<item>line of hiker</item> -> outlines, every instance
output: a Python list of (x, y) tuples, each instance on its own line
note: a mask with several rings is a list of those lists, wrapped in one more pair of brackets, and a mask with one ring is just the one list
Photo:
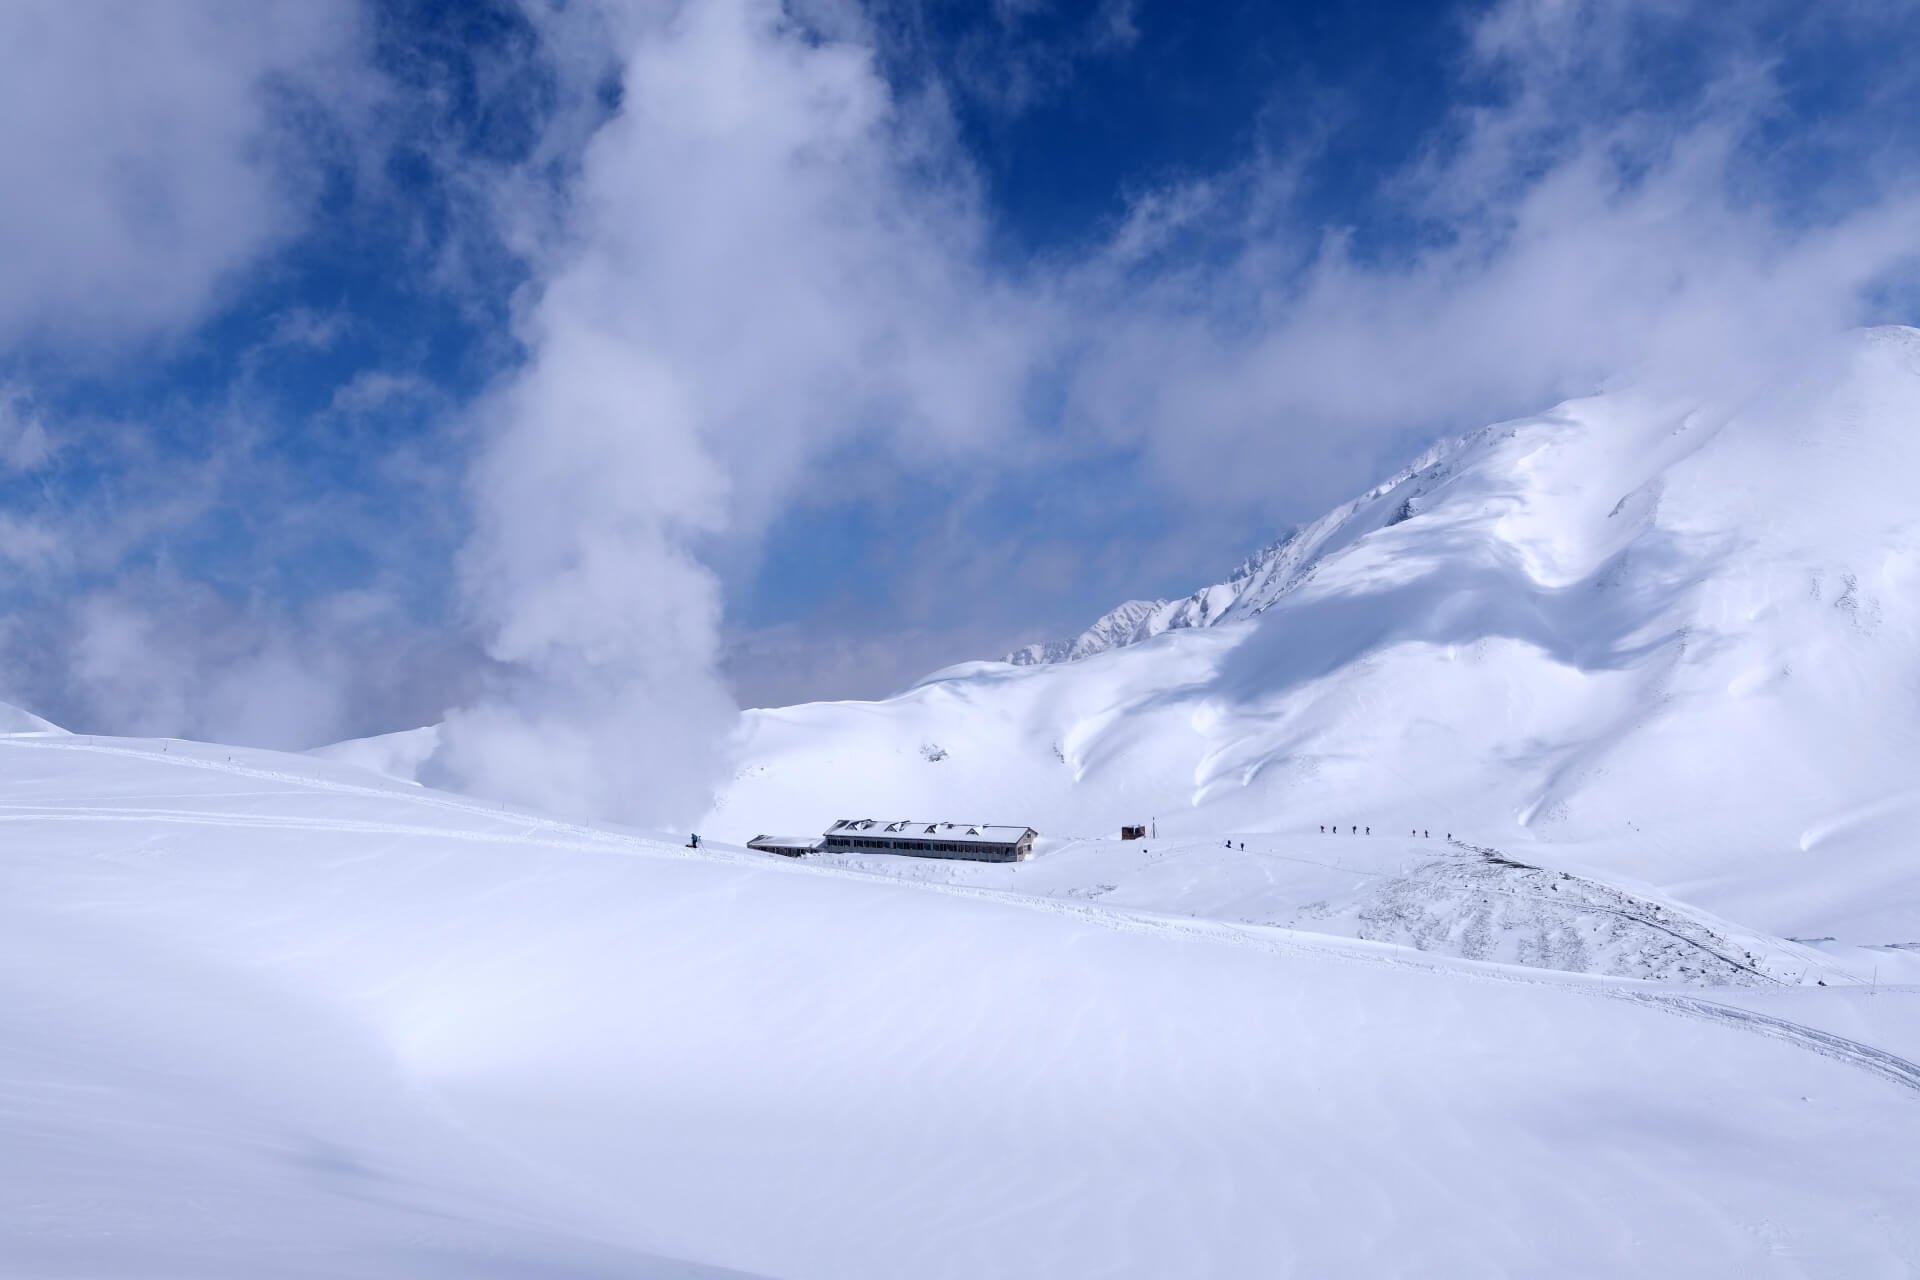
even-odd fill
[[(1371, 827), (1357, 824), (1348, 825), (1347, 830), (1349, 834), (1362, 834), (1371, 836)], [(1340, 824), (1327, 825), (1322, 823), (1319, 829), (1321, 834), (1340, 834), (1341, 830)], [(1415, 828), (1410, 830), (1410, 836), (1414, 838), (1431, 838), (1431, 830)], [(1453, 838), (1451, 832), (1444, 832), (1444, 838), (1450, 842)]]

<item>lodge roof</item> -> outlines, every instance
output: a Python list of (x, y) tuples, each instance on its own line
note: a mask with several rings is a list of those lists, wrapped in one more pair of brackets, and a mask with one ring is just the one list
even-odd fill
[(812, 851), (819, 841), (814, 837), (808, 837), (759, 834), (747, 842), (749, 847), (765, 847), (798, 848)]
[(1014, 844), (1026, 837), (1037, 834), (1032, 827), (1002, 824), (933, 822), (910, 820), (867, 819), (838, 819), (824, 834), (829, 837), (859, 834), (880, 837), (892, 836), (903, 839), (929, 839), (953, 843)]

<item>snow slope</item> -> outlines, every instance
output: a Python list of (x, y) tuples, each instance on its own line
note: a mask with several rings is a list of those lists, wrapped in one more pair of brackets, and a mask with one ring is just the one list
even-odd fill
[(0, 737), (0, 1274), (42, 1276), (666, 1276), (724, 1267), (761, 1275), (834, 1277), (1487, 1275), (1906, 1276), (1919, 1264), (1920, 991), (1765, 986), (1724, 994), (1443, 959), (1400, 947), (956, 884), (924, 884), (724, 849), (696, 851), (492, 807), (317, 759), (188, 744), (36, 735)]
[(419, 782), (421, 774), (440, 747), (441, 727), (437, 724), (330, 744), (312, 749), (308, 754), (321, 759), (371, 770), (401, 780)]
[(1055, 837), (1089, 837), (1153, 817), (1169, 837), (1234, 832), (1300, 836), (1325, 823), (1450, 830), (1475, 843), (1615, 884), (1638, 884), (1773, 937), (1819, 939), (1851, 968), (1920, 947), (1920, 773), (1920, 507), (1920, 331), (1885, 328), (1849, 336), (1799, 374), (1738, 405), (1659, 400), (1627, 390), (1576, 401), (1463, 438), (1251, 561), (1248, 572), (1197, 595), (1209, 621), (1049, 665), (974, 663), (947, 669), (887, 702), (818, 704), (749, 712), (740, 736), (737, 769), (703, 828), (734, 838), (760, 830), (815, 830), (842, 814), (906, 812), (1030, 824)]
[(1172, 631), (1206, 627), (1256, 616), (1299, 582), (1322, 559), (1378, 527), (1389, 526), (1413, 517), (1419, 485), (1411, 483), (1453, 451), (1449, 446), (1434, 451), (1354, 503), (1289, 534), (1249, 556), (1224, 582), (1207, 586), (1178, 601), (1129, 601), (1104, 615), (1074, 639), (1028, 645), (1005, 656), (1002, 662), (1025, 666), (1068, 662), (1140, 643)]
[(35, 735), (64, 735), (66, 731), (36, 715), (9, 704), (0, 703), (0, 736)]
[(1701, 986), (1871, 985), (1877, 980), (1920, 982), (1920, 956), (1895, 951), (1852, 956), (1847, 960), (1717, 918), (1646, 888), (1515, 860), (1499, 851), (1417, 832), (1405, 837), (1342, 830), (1307, 838), (1267, 833), (1120, 841), (1110, 837), (1051, 842), (1034, 862), (989, 864), (845, 852), (816, 855), (816, 860), (872, 874), (982, 888), (1407, 945), (1417, 950), (1523, 966)]

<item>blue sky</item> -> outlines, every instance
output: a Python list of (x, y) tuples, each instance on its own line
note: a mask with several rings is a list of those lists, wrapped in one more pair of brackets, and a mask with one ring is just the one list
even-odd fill
[(719, 743), (732, 705), (883, 694), (933, 667), (1073, 631), (1126, 597), (1180, 593), (1219, 577), (1251, 549), (1383, 476), (1432, 439), (1629, 377), (1706, 389), (1773, 366), (1815, 336), (1858, 323), (1912, 322), (1920, 219), (1920, 22), (1911, 6), (1492, 0), (1470, 5), (907, 3), (235, 3), (32, 3), (0, 15), (0, 105), (16, 123), (0, 150), (20, 197), (0, 217), (0, 257), (14, 286), (0, 306), (0, 694), (78, 728), (303, 745), (445, 718), (469, 729), (447, 767), (481, 789), (525, 752), (634, 746), (608, 718), (672, 719)]

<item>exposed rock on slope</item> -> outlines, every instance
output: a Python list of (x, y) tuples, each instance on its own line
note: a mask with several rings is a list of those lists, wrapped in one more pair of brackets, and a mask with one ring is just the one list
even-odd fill
[(1206, 627), (1251, 617), (1267, 609), (1306, 578), (1320, 561), (1374, 530), (1402, 523), (1416, 513), (1415, 499), (1446, 476), (1444, 458), (1471, 442), (1461, 441), (1438, 448), (1390, 480), (1308, 526), (1293, 531), (1251, 555), (1225, 580), (1176, 601), (1129, 601), (1106, 614), (1075, 639), (1028, 645), (1005, 656), (1003, 661), (1020, 667), (1067, 662), (1140, 643), (1171, 631)]

